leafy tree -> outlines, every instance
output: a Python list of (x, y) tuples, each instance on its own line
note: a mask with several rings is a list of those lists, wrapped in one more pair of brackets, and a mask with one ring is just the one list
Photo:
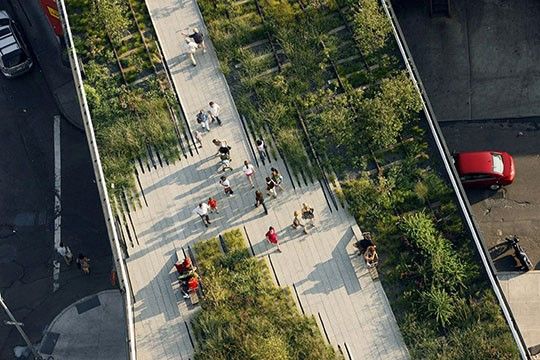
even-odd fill
[(364, 56), (368, 57), (377, 52), (385, 46), (390, 37), (392, 30), (390, 22), (380, 7), (377, 0), (360, 0), (358, 4), (354, 9), (353, 21), (354, 25), (354, 35), (356, 40), (364, 55)]
[(368, 140), (367, 143), (371, 145), (374, 150), (384, 149), (395, 144), (405, 124), (410, 121), (421, 108), (421, 102), (418, 94), (412, 83), (405, 72), (402, 72), (391, 78), (383, 80), (379, 90), (373, 99), (358, 97), (354, 99), (361, 113), (361, 118), (359, 126), (360, 137)]

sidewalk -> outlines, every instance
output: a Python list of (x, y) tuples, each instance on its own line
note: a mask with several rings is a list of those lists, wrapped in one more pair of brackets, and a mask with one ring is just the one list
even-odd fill
[[(540, 307), (540, 271), (530, 271), (526, 273), (512, 272), (502, 272), (497, 275), (504, 293), (510, 306), (512, 313), (528, 347), (540, 347), (540, 313), (538, 310)], [(536, 349), (535, 353), (540, 352)]]
[[(254, 208), (254, 193), (241, 170), (245, 158), (255, 164), (245, 134), (210, 40), (207, 36), (208, 53), (196, 53), (197, 66), (193, 67), (184, 54), (182, 31), (195, 26), (207, 34), (199, 11), (194, 0), (146, 0), (173, 80), (192, 130), (196, 129), (195, 114), (213, 101), (222, 106), (223, 127), (215, 126), (203, 139), (203, 148), (194, 156), (157, 169), (137, 166), (145, 201), (130, 213), (132, 223), (122, 224), (123, 237), (133, 239), (133, 246), (128, 245), (129, 257), (127, 261), (135, 297), (136, 342), (138, 359), (192, 359), (195, 346), (190, 321), (198, 308), (189, 307), (179, 293), (173, 265), (178, 254), (200, 240), (209, 238), (233, 227), (239, 227), (250, 240), (256, 256), (266, 259), (273, 267), (279, 287), (290, 287), (299, 305), (307, 315), (314, 315), (323, 336), (337, 349), (355, 359), (406, 359), (408, 354), (382, 286), (364, 274), (359, 281), (346, 248), (351, 243), (354, 220), (346, 211), (329, 208), (318, 181), (306, 186), (287, 175), (282, 159), (258, 168), (255, 175), (256, 189), (264, 190), (264, 179), (270, 172), (270, 167), (276, 167), (283, 173), (285, 190), (274, 200), (267, 199), (269, 215), (265, 216), (262, 209)], [(216, 148), (210, 141), (214, 138), (225, 139), (231, 147), (234, 171), (226, 173), (236, 193), (228, 199), (218, 183)], [(304, 201), (315, 208), (316, 226), (307, 236), (291, 228), (292, 215)], [(207, 229), (192, 211), (199, 202), (206, 201), (209, 196), (217, 197), (221, 213), (211, 216), (212, 225)], [(264, 235), (269, 226), (275, 226), (281, 239), (283, 253), (277, 253), (265, 242)]]
[(125, 317), (122, 296), (118, 290), (107, 290), (82, 299), (71, 305), (60, 313), (52, 322), (46, 330), (40, 348), (40, 352), (45, 359), (52, 355), (55, 360), (108, 360), (127, 359), (126, 327), (117, 325), (125, 323)]

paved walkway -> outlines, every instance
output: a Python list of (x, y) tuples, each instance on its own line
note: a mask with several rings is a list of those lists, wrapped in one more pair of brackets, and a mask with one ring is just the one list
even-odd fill
[(540, 313), (538, 310), (540, 307), (540, 271), (530, 271), (526, 273), (512, 272), (502, 272), (497, 275), (504, 293), (510, 306), (513, 315), (521, 332), (526, 344), (528, 348), (540, 346)]
[[(258, 169), (256, 176), (257, 188), (262, 189), (271, 165), (279, 169), (285, 174), (285, 191), (274, 200), (268, 200), (269, 215), (265, 216), (262, 209), (254, 209), (254, 194), (240, 168), (245, 158), (253, 161), (246, 137), (211, 43), (207, 38), (208, 53), (196, 53), (198, 66), (193, 67), (183, 52), (181, 31), (195, 26), (207, 33), (194, 0), (146, 0), (178, 93), (189, 118), (192, 129), (196, 129), (195, 114), (201, 109), (206, 109), (210, 100), (222, 105), (223, 127), (215, 127), (203, 139), (204, 146), (196, 155), (166, 167), (149, 170), (138, 168), (147, 205), (131, 213), (133, 224), (123, 224), (137, 235), (134, 247), (129, 247), (128, 265), (135, 297), (136, 340), (138, 359), (190, 359), (194, 350), (192, 336), (188, 331), (190, 320), (197, 308), (188, 307), (179, 294), (173, 266), (179, 252), (196, 242), (234, 227), (242, 228), (249, 238), (257, 255), (266, 258), (273, 265), (279, 286), (295, 286), (303, 310), (308, 314), (313, 314), (332, 345), (357, 359), (401, 359), (409, 357), (381, 284), (363, 273), (359, 282), (346, 248), (353, 236), (351, 228), (355, 220), (343, 210), (330, 210), (319, 183), (301, 186), (287, 175), (283, 162), (279, 160)], [(213, 137), (227, 140), (232, 149), (234, 172), (228, 172), (235, 195), (227, 199), (218, 184), (217, 161), (213, 156), (216, 150), (211, 141)], [(305, 201), (316, 209), (316, 229), (306, 236), (290, 227), (293, 212)], [(207, 200), (210, 195), (218, 198), (221, 214), (211, 217), (212, 224), (207, 230), (192, 211), (199, 202)], [(265, 242), (264, 235), (269, 225), (276, 227), (282, 241), (282, 253), (276, 253)]]
[(118, 290), (107, 290), (82, 299), (71, 305), (61, 312), (52, 322), (46, 330), (39, 350), (46, 360), (51, 356), (56, 360), (108, 360), (127, 359), (127, 350), (125, 326), (118, 326), (126, 322), (122, 296)]

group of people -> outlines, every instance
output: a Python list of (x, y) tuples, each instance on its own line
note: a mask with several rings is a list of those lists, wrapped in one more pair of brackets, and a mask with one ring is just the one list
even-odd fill
[[(66, 264), (66, 265), (70, 266), (73, 261), (73, 254), (70, 248), (61, 241), (56, 249), (59, 255), (62, 256)], [(90, 260), (85, 254), (79, 253), (76, 260), (77, 267), (85, 274), (90, 274)]]
[(180, 283), (183, 297), (187, 299), (190, 297), (189, 293), (196, 292), (199, 286), (199, 277), (197, 273), (197, 269), (192, 263), (190, 257), (185, 257), (182, 263), (175, 263), (175, 267), (178, 273), (178, 279)]
[[(220, 117), (221, 110), (221, 106), (214, 102), (210, 100), (208, 110), (201, 109), (196, 115), (196, 119), (197, 123), (201, 125), (202, 129), (207, 132), (210, 132), (210, 124), (217, 122), (218, 126), (222, 126), (222, 121)], [(195, 135), (195, 139), (197, 140), (199, 147), (202, 147), (202, 132), (196, 131)]]
[(186, 48), (186, 53), (190, 60), (193, 66), (196, 66), (197, 64), (195, 57), (195, 53), (196, 53), (198, 49), (203, 49), (203, 52), (206, 52), (206, 45), (204, 41), (204, 36), (197, 28), (193, 28), (191, 33), (181, 32), (185, 36)]
[(359, 248), (360, 255), (363, 255), (365, 261), (368, 268), (376, 266), (378, 263), (378, 256), (376, 246), (373, 241), (370, 233), (366, 232), (362, 234), (364, 238), (360, 240), (355, 243), (355, 247)]
[[(292, 228), (295, 229), (301, 228), (306, 235), (310, 227), (314, 227), (314, 219), (315, 217), (313, 208), (309, 206), (304, 202), (300, 211), (294, 211), (293, 215), (293, 219)], [(304, 222), (301, 221), (304, 220)]]
[[(314, 227), (314, 220), (315, 216), (314, 213), (314, 209), (305, 203), (303, 203), (301, 211), (295, 211), (293, 221), (292, 228), (296, 229), (301, 227), (306, 235), (308, 232), (308, 226)], [(272, 245), (276, 247), (277, 251), (281, 253), (282, 251), (280, 247), (278, 234), (273, 226), (270, 226), (268, 230), (265, 235), (266, 240)], [(300, 216), (307, 221), (304, 223), (300, 220)]]
[(197, 207), (192, 212), (198, 215), (199, 215), (202, 221), (206, 228), (207, 226), (211, 224), (209, 216), (210, 213), (215, 213), (219, 214), (218, 207), (218, 203), (216, 199), (212, 197), (210, 197), (207, 202), (203, 202), (199, 203)]

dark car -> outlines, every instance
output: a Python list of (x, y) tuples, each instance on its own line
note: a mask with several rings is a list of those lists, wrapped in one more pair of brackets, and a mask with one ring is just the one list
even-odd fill
[(483, 151), (481, 152), (463, 152), (454, 155), (455, 163), (458, 172), (463, 185), (466, 187), (488, 187), (495, 190), (503, 186), (511, 184), (514, 180), (515, 172), (514, 162), (512, 156), (505, 152), (491, 151)]
[(10, 78), (18, 76), (23, 74), (30, 70), (33, 64), (29, 51), (23, 41), (22, 37), (15, 24), (6, 11), (0, 11), (0, 70), (4, 76)]

